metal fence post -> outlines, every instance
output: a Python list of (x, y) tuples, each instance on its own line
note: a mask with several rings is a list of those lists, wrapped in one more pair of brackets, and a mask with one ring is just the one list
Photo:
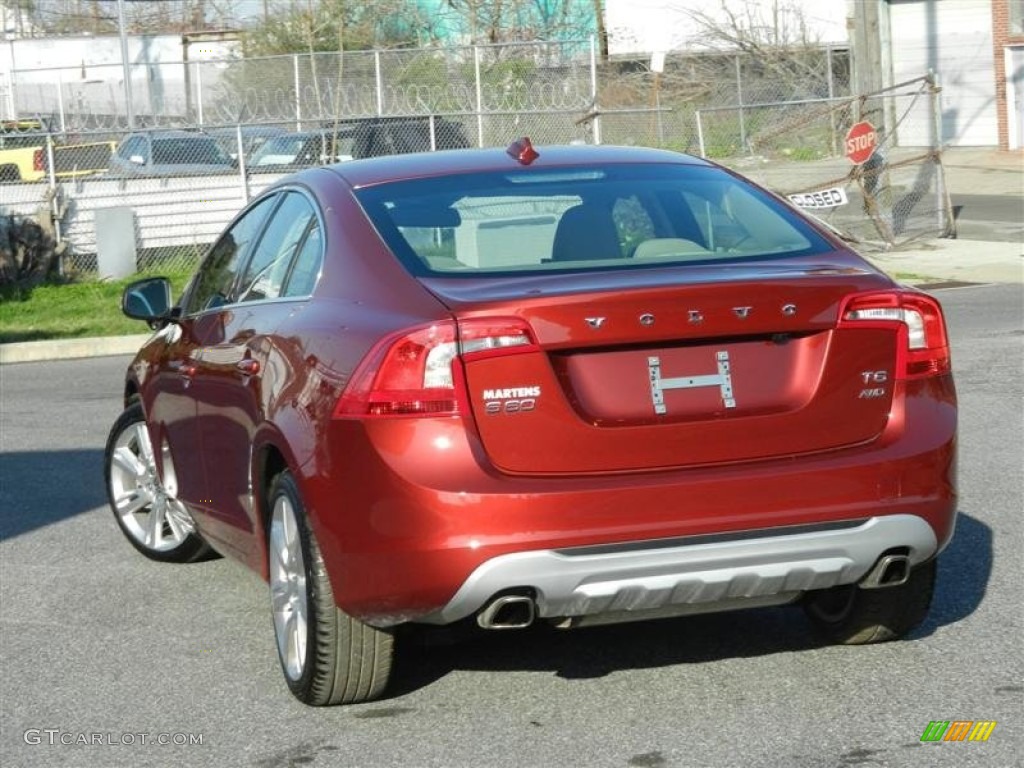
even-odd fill
[(429, 117), (429, 123), (430, 145), (431, 151), (437, 151), (436, 130), (436, 116), (432, 114)]
[(951, 201), (945, 181), (944, 167), (941, 161), (941, 155), (943, 147), (942, 124), (942, 111), (941, 88), (938, 84), (938, 79), (936, 73), (930, 69), (926, 77), (929, 93), (929, 100), (932, 113), (931, 127), (930, 132), (932, 156), (936, 171), (936, 193), (939, 204), (937, 212), (937, 223), (942, 236), (949, 237), (954, 237), (956, 233), (956, 221), (953, 213)]
[(301, 89), (299, 67), (299, 54), (293, 54), (294, 87), (295, 95), (295, 109), (296, 131), (302, 131), (301, 98)]
[[(835, 91), (834, 84), (834, 76), (832, 55), (833, 51), (832, 45), (830, 43), (826, 49), (827, 86), (830, 108), (833, 100)], [(838, 154), (836, 141), (837, 141), (835, 117), (835, 111), (830, 109), (829, 114), (830, 136), (830, 150), (832, 155)]]
[(129, 131), (135, 131), (136, 123), (132, 87), (131, 63), (129, 57), (129, 53), (124, 16), (124, 5), (123, 0), (118, 0), (117, 5), (118, 20), (124, 87), (125, 102)]
[(245, 149), (243, 139), (241, 123), (236, 126), (236, 139), (238, 166), (243, 205), (247, 204), (250, 198), (250, 194), (246, 169), (245, 158)]
[(202, 71), (199, 60), (195, 62), (196, 76), (196, 92), (197, 114), (198, 124), (203, 127), (204, 124), (203, 94), (202, 75)]
[(62, 236), (60, 216), (60, 209), (55, 171), (54, 147), (52, 134), (47, 134), (46, 141), (46, 149), (48, 172), (48, 181), (50, 200), (50, 213), (53, 224), (54, 238), (58, 252), (58, 272), (59, 276), (64, 276), (64, 249), (59, 247), (62, 241)]
[(702, 120), (701, 110), (696, 110), (695, 114), (697, 129), (699, 152), (700, 157), (706, 157)]
[(478, 147), (484, 147), (484, 139), (482, 88), (480, 69), (480, 53), (478, 45), (473, 45), (476, 97), (476, 110), (478, 134)]
[(58, 71), (57, 81), (56, 85), (57, 91), (57, 97), (59, 116), (59, 122), (61, 133), (66, 132), (66, 119), (63, 95), (63, 81), (62, 72)]
[(745, 151), (747, 146), (744, 110), (743, 108), (742, 71), (741, 57), (738, 53), (735, 58), (736, 82), (739, 121), (740, 141), (740, 147), (741, 151)]
[(377, 115), (380, 116), (384, 114), (383, 85), (381, 67), (380, 54), (380, 50), (374, 50), (374, 56), (376, 95), (376, 99)]
[(601, 136), (601, 124), (600, 111), (598, 105), (597, 57), (596, 38), (592, 35), (590, 38), (590, 55), (592, 107), (594, 116), (592, 122), (594, 143), (599, 146), (602, 143)]

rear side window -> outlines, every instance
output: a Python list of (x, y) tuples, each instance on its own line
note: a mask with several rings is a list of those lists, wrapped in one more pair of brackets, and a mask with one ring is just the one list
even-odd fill
[(396, 182), (358, 190), (357, 197), (389, 245), (414, 275), (462, 275), (639, 268), (689, 263), (708, 263), (806, 255), (830, 250), (830, 246), (805, 220), (771, 196), (717, 168), (680, 164), (644, 164), (596, 168), (528, 169), (506, 173), (471, 174)]
[(309, 223), (308, 229), (281, 295), (291, 297), (305, 296), (311, 294), (320, 274), (323, 258), (323, 241), (318, 219), (314, 216)]
[(258, 202), (240, 217), (232, 226), (213, 246), (193, 278), (182, 305), (184, 314), (193, 314), (235, 302), (233, 287), (239, 270), (244, 262), (254, 238), (258, 235), (263, 221), (277, 199), (277, 195), (273, 195)]
[(296, 253), (305, 236), (315, 215), (312, 205), (301, 193), (290, 192), (274, 212), (247, 266), (240, 285), (239, 301), (252, 301), (279, 297)]

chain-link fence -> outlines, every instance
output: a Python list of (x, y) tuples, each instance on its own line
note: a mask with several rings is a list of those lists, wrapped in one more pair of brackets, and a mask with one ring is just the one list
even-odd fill
[[(657, 146), (710, 156), (736, 166), (789, 194), (819, 188), (818, 179), (849, 173), (841, 152), (851, 115), (867, 116), (881, 109), (879, 157), (892, 158), (900, 136), (919, 119), (910, 107), (897, 133), (898, 95), (858, 101), (849, 98), (849, 57), (843, 48), (784, 50), (757, 58), (744, 54), (670, 54), (657, 73), (645, 59), (598, 64), (593, 41), (475, 46), (460, 49), (369, 51), (132, 66), (126, 91), (122, 66), (15, 71), (10, 94), (20, 115), (42, 115), (29, 152), (0, 152), (0, 209), (29, 215), (45, 205), (54, 212), (57, 236), (68, 244), (63, 267), (70, 273), (97, 269), (96, 212), (118, 207), (132, 210), (138, 263), (187, 269), (247, 199), (285, 174), (304, 167), (376, 155), (456, 147), (503, 145), (524, 134), (538, 143), (607, 143)], [(918, 195), (912, 216), (871, 212), (901, 192), (911, 167), (891, 164), (883, 174), (866, 165), (861, 173), (871, 189), (858, 216), (889, 243), (938, 198), (912, 192), (921, 184), (908, 182), (906, 195)], [(799, 166), (777, 175), (751, 156)], [(824, 213), (827, 218), (857, 230), (844, 216), (858, 206)]]
[(825, 99), (714, 108), (700, 111), (697, 116), (701, 154), (708, 154), (705, 136), (728, 137), (738, 149), (726, 162), (860, 241), (864, 248), (890, 249), (923, 237), (949, 236), (954, 233), (954, 221), (942, 170), (939, 138), (940, 90), (928, 75), (872, 94), (840, 99)]

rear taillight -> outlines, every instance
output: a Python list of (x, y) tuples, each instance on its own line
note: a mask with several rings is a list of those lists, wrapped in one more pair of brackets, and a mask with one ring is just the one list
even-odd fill
[(927, 295), (908, 292), (895, 291), (882, 293), (859, 294), (847, 297), (840, 313), (839, 327), (885, 327), (895, 329), (899, 335), (896, 377), (900, 379), (919, 378), (947, 373), (952, 368), (945, 324), (939, 303)]
[(461, 361), (494, 355), (508, 355), (537, 348), (529, 327), (524, 321), (514, 318), (472, 318), (458, 322), (444, 321), (392, 335), (376, 345), (357, 367), (334, 410), (335, 418), (375, 416), (422, 416), (453, 415), (467, 410), (460, 367)]
[(33, 153), (33, 171), (41, 171), (45, 170), (44, 161), (44, 149), (36, 149)]

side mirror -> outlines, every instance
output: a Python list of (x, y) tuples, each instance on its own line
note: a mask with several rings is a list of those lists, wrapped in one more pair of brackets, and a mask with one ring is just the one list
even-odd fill
[(153, 327), (162, 324), (171, 319), (172, 315), (171, 288), (169, 280), (163, 277), (153, 277), (136, 281), (125, 287), (122, 297), (122, 311), (128, 317), (145, 321)]
[(129, 157), (129, 161), (133, 164), (138, 165), (145, 165), (145, 160), (143, 156), (138, 154), (134, 154)]

